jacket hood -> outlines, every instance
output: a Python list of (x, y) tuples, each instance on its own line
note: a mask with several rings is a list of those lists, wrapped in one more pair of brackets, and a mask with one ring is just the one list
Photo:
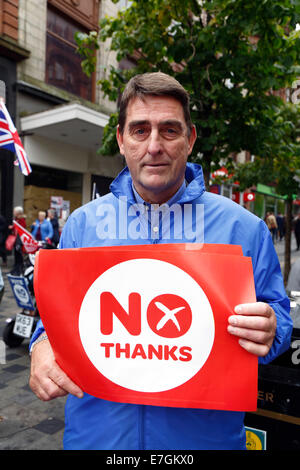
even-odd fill
[[(186, 166), (185, 178), (187, 183), (186, 189), (179, 201), (176, 202), (180, 203), (185, 203), (190, 202), (203, 194), (205, 190), (203, 171), (200, 165), (188, 162)], [(115, 197), (119, 198), (122, 196), (126, 196), (128, 203), (133, 204), (136, 202), (134, 194), (132, 188), (132, 179), (127, 165), (119, 174), (111, 184), (110, 187), (110, 191), (113, 193)]]

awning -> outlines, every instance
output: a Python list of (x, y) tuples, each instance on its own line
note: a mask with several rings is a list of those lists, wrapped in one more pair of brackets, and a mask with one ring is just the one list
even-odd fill
[[(275, 198), (287, 200), (287, 196), (285, 195), (280, 195), (276, 193), (276, 188), (259, 183), (258, 183), (256, 187), (256, 192), (269, 196), (275, 197)], [(293, 197), (294, 201), (296, 199), (298, 199), (298, 195), (294, 194)]]
[(96, 150), (100, 147), (104, 126), (107, 124), (109, 117), (105, 114), (77, 103), (70, 103), (70, 104), (58, 106), (42, 112), (37, 113), (21, 118), (21, 133), (42, 136), (54, 140), (90, 149), (91, 150)]

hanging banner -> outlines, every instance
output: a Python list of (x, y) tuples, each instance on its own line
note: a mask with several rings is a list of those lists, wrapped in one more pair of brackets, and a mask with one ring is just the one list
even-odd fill
[(238, 339), (227, 332), (228, 318), (237, 304), (256, 301), (251, 259), (243, 256), (240, 247), (222, 245), (164, 244), (148, 245), (69, 249), (40, 251), (35, 262), (35, 290), (37, 305), (58, 364), (83, 391), (96, 397), (117, 402), (182, 407), (245, 411), (255, 411), (257, 402), (257, 358), (243, 349), (238, 343)]

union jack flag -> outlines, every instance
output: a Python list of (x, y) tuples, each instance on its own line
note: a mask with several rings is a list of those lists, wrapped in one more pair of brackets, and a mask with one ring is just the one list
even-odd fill
[(18, 164), (23, 174), (28, 177), (32, 170), (25, 151), (22, 144), (17, 131), (14, 125), (6, 107), (2, 98), (0, 96), (0, 146), (9, 150), (16, 154), (17, 158), (16, 164)]

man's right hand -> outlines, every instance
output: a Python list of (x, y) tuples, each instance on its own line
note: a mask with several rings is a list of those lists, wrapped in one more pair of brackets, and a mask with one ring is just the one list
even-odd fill
[(83, 398), (83, 392), (63, 371), (56, 362), (49, 340), (43, 340), (34, 346), (31, 356), (31, 369), (29, 383), (32, 390), (41, 401), (48, 401), (58, 397), (66, 396), (69, 393), (78, 397), (79, 398)]

